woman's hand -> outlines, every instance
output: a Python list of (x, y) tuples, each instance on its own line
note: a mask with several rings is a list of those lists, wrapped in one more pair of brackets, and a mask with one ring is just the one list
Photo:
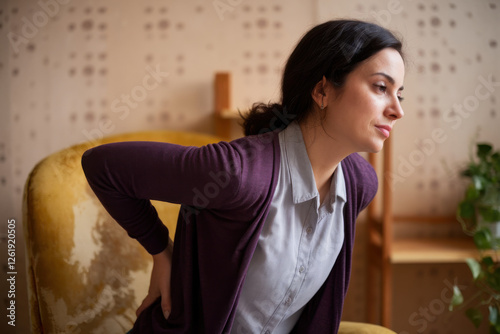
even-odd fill
[(165, 250), (157, 254), (153, 255), (153, 266), (148, 294), (145, 298), (140, 306), (136, 311), (136, 315), (139, 316), (142, 311), (153, 303), (157, 298), (161, 296), (161, 305), (163, 313), (167, 320), (171, 311), (171, 302), (170, 287), (171, 277), (172, 255), (173, 245), (171, 241)]

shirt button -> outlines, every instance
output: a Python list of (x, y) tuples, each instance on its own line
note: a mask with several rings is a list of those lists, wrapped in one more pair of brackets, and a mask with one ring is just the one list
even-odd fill
[(292, 298), (290, 297), (286, 299), (285, 304), (287, 306), (289, 306), (291, 304), (292, 300)]
[(307, 234), (311, 234), (312, 230), (313, 229), (309, 226), (308, 228), (307, 226), (306, 232)]
[(300, 266), (299, 271), (301, 273), (303, 273), (305, 271), (305, 267), (304, 266)]

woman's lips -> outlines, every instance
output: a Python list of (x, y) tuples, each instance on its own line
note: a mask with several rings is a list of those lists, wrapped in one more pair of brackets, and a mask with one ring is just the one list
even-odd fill
[(382, 125), (377, 125), (376, 128), (387, 138), (388, 138), (390, 134), (391, 128), (390, 126)]

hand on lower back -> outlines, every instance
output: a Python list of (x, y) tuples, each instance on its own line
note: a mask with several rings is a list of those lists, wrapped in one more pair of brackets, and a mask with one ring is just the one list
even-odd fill
[(169, 246), (163, 251), (157, 254), (153, 255), (153, 266), (148, 294), (139, 307), (136, 312), (137, 317), (145, 309), (149, 306), (159, 297), (161, 297), (161, 306), (165, 319), (169, 317), (171, 310), (170, 279), (171, 280), (172, 250), (172, 246), (170, 243)]

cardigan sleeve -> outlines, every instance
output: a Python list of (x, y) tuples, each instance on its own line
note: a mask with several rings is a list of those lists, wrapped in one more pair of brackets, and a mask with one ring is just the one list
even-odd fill
[(168, 244), (169, 232), (160, 219), (150, 200), (157, 200), (203, 208), (231, 207), (234, 203), (235, 195), (239, 188), (241, 168), (239, 153), (227, 143), (212, 144), (198, 148), (158, 142), (122, 142), (102, 145), (86, 151), (82, 158), (82, 166), (89, 185), (110, 215), (126, 230), (131, 237), (137, 239), (150, 254), (160, 253)]

